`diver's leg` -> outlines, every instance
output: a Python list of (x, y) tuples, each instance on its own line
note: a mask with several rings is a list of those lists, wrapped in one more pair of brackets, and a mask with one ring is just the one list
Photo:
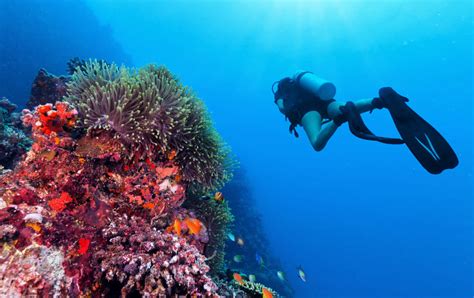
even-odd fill
[[(374, 100), (375, 99), (372, 98), (368, 99), (364, 99), (356, 101), (354, 103), (358, 112), (362, 114), (363, 113), (374, 110), (375, 109), (381, 107), (375, 106), (374, 105)], [(346, 103), (344, 102), (336, 101), (331, 103), (328, 107), (328, 111), (327, 111), (330, 118), (333, 119), (338, 116), (342, 114), (340, 107), (345, 105)]]
[(318, 112), (314, 111), (308, 111), (302, 118), (301, 123), (304, 129), (313, 148), (317, 151), (321, 151), (326, 145), (331, 136), (334, 134), (337, 129), (337, 125), (335, 125), (333, 121), (329, 122), (322, 130), (321, 128), (322, 124), (322, 117)]
[[(372, 99), (367, 99), (359, 100), (355, 102), (354, 103), (358, 112), (360, 113), (364, 113), (372, 110), (375, 108), (372, 103), (374, 99), (370, 98)], [(345, 105), (346, 103), (347, 102), (336, 101), (331, 103), (328, 107), (328, 111), (327, 111), (330, 118), (333, 119), (338, 116), (342, 114), (340, 107)]]
[(374, 110), (376, 108), (373, 104), (373, 98), (369, 98), (371, 99), (364, 99), (355, 101), (354, 103), (358, 112), (362, 114), (363, 113)]

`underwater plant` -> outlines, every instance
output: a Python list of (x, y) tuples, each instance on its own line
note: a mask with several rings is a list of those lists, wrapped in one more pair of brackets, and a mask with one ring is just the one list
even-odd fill
[(181, 168), (183, 180), (192, 185), (198, 185), (199, 189), (208, 190), (220, 188), (231, 178), (231, 165), (230, 152), (215, 130), (203, 104), (190, 90), (186, 88), (164, 67), (148, 66), (137, 71), (111, 64), (95, 61), (88, 61), (76, 69), (67, 85), (68, 91), (65, 99), (77, 108), (82, 125), (90, 135), (105, 133), (120, 141), (126, 149), (131, 158), (173, 158)]

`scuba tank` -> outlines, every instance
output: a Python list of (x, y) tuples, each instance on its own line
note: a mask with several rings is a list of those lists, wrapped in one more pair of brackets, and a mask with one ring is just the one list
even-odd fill
[[(272, 90), (274, 95), (275, 102), (276, 101), (281, 98), (286, 98), (291, 96), (296, 86), (300, 87), (304, 90), (314, 95), (322, 100), (329, 100), (333, 99), (336, 93), (336, 88), (334, 84), (315, 75), (311, 72), (307, 71), (301, 71), (295, 74), (293, 78), (287, 77), (275, 82), (272, 86)], [(275, 86), (278, 88), (275, 91)]]
[(296, 73), (293, 78), (302, 88), (318, 97), (323, 100), (329, 100), (333, 99), (336, 93), (336, 88), (334, 84), (315, 75), (311, 72), (306, 71), (302, 71)]

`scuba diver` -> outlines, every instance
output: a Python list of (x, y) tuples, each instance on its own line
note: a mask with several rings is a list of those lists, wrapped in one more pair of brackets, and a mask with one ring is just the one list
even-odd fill
[[(366, 140), (376, 141), (388, 144), (405, 144), (423, 167), (432, 174), (438, 174), (447, 169), (452, 169), (458, 165), (458, 158), (451, 147), (441, 134), (407, 105), (408, 99), (400, 95), (390, 87), (380, 88), (378, 97), (356, 101), (341, 102), (333, 99), (337, 89), (333, 84), (320, 78), (308, 71), (295, 73), (293, 78), (287, 77), (275, 82), (272, 86), (275, 104), (290, 122), (290, 132), (297, 137), (296, 126), (301, 125), (306, 133), (311, 144), (316, 151), (322, 151), (331, 137), (341, 125), (347, 122), (350, 130), (355, 136)], [(389, 111), (401, 138), (391, 138), (376, 136), (368, 129), (361, 117), (362, 113), (385, 108)]]

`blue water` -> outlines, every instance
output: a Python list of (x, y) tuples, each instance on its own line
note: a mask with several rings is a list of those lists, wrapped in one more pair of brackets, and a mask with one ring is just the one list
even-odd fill
[[(217, 128), (246, 169), (274, 253), (279, 257), (297, 297), (473, 297), (473, 135), (473, 7), (471, 1), (149, 1), (109, 1), (87, 0), (86, 5), (94, 14), (102, 28), (108, 28), (119, 46), (108, 51), (122, 62), (139, 66), (151, 63), (165, 64), (199, 95), (207, 105)], [(457, 168), (435, 176), (427, 173), (405, 147), (385, 145), (356, 139), (342, 126), (322, 152), (314, 152), (300, 127), (301, 138), (296, 139), (288, 133), (288, 124), (272, 102), (271, 84), (282, 77), (291, 75), (298, 69), (310, 70), (331, 81), (337, 86), (336, 99), (346, 101), (376, 96), (379, 87), (390, 86), (411, 99), (410, 105), (442, 133), (457, 152), (461, 163)], [(67, 57), (91, 55), (111, 60), (107, 53), (97, 50), (104, 41), (96, 37), (90, 22), (81, 23), (81, 15), (77, 15), (69, 26), (83, 26), (78, 37), (85, 41), (78, 47), (67, 48)], [(397, 136), (388, 112), (376, 111), (363, 117), (377, 134)], [(297, 265), (305, 267), (308, 283), (301, 282), (295, 274)], [(52, 47), (51, 53), (45, 52), (41, 66), (47, 68), (56, 49)], [(51, 42), (51, 31), (38, 33)], [(57, 8), (53, 2), (47, 2), (51, 11)]]

